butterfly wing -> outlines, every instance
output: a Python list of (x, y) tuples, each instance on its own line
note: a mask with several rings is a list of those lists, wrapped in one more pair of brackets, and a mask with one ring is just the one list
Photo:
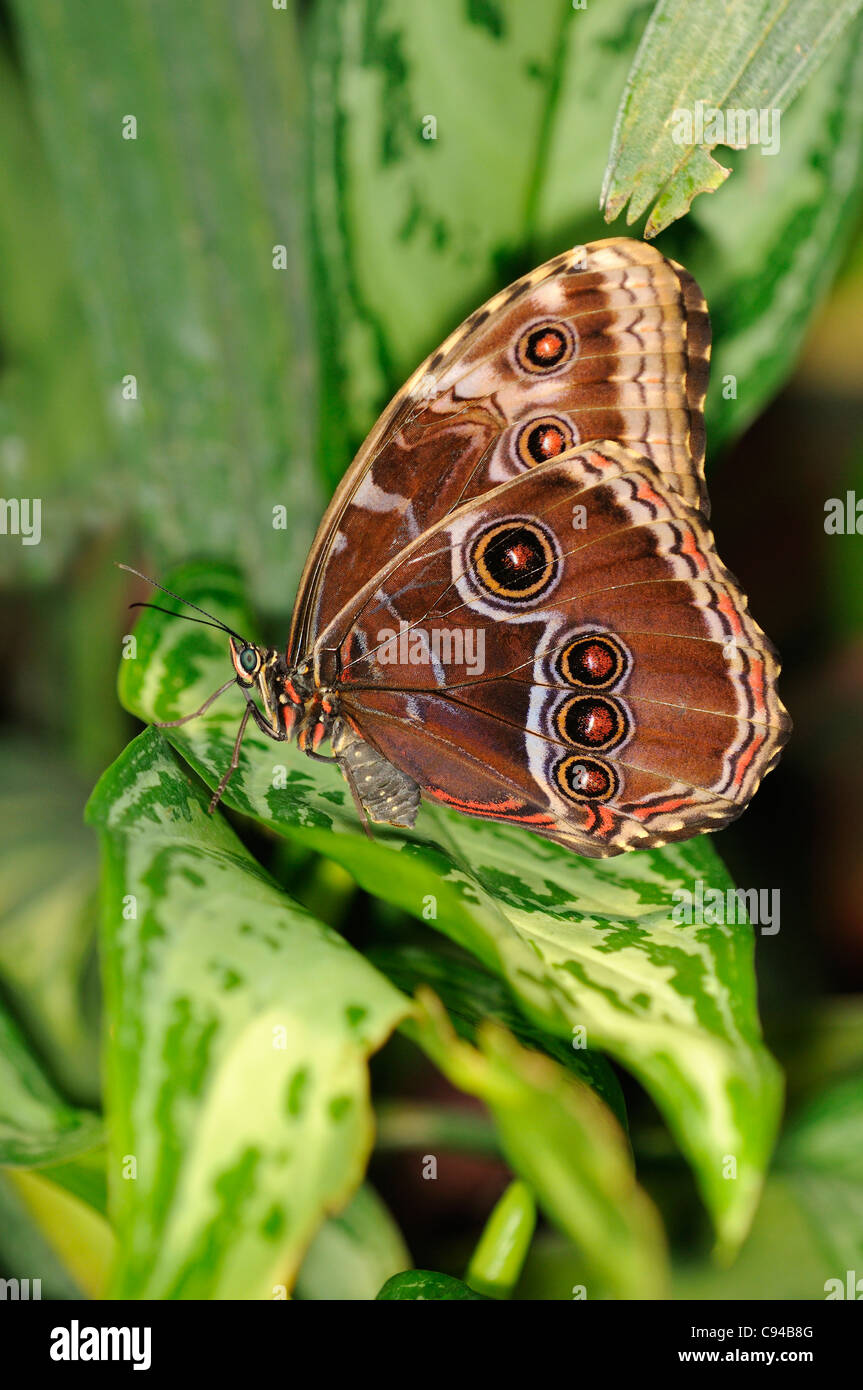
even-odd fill
[(339, 488), (325, 516), (306, 565), (288, 644), (288, 661), (295, 664), (309, 652), (316, 637), (379, 566), (382, 557), (396, 554), (449, 512), (510, 478), (591, 439), (609, 439), (633, 446), (653, 461), (669, 488), (705, 508), (703, 403), (707, 384), (710, 334), (706, 304), (692, 276), (648, 244), (623, 238), (592, 243), (555, 258), (500, 293), (464, 322), (416, 372), (378, 421)]
[(667, 471), (615, 442), (600, 442), (538, 465), (463, 504), (411, 542), (373, 577), (320, 634), (315, 654), (322, 682), (338, 684), (342, 710), (365, 740), (420, 785), (425, 795), (469, 814), (521, 824), (592, 857), (660, 844), (724, 825), (740, 813), (778, 757), (790, 724), (774, 688), (779, 667), (769, 642), (747, 611), (746, 598), (719, 558), (702, 513), (669, 485)]

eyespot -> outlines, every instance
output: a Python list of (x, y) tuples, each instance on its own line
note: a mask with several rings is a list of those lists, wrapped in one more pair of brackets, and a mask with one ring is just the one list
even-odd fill
[(259, 663), (259, 656), (256, 648), (249, 646), (245, 646), (241, 651), (239, 655), (239, 662), (244, 671), (249, 674), (255, 674)]
[(569, 422), (560, 416), (548, 415), (530, 421), (523, 425), (516, 438), (516, 450), (518, 459), (528, 467), (532, 467), (555, 457), (573, 447), (575, 440), (573, 429)]
[(558, 320), (543, 320), (535, 323), (521, 334), (515, 346), (515, 356), (517, 364), (522, 370), (534, 375), (549, 375), (564, 368), (575, 354), (575, 335), (568, 324)]
[(609, 634), (601, 633), (585, 633), (564, 646), (559, 652), (556, 659), (556, 671), (564, 683), (573, 686), (583, 686), (594, 690), (609, 689), (618, 683), (628, 672), (632, 660), (621, 643)]
[(471, 545), (469, 570), (479, 587), (495, 597), (519, 604), (530, 604), (547, 594), (559, 578), (560, 562), (558, 548), (550, 531), (535, 521), (521, 518), (510, 518), (484, 529)]
[(628, 732), (629, 722), (624, 711), (616, 701), (604, 696), (585, 695), (568, 697), (554, 714), (554, 723), (557, 731), (562, 739), (577, 746), (599, 751), (607, 751), (619, 745)]
[(556, 764), (552, 774), (558, 790), (569, 800), (578, 803), (586, 801), (608, 801), (619, 789), (619, 778), (611, 765), (598, 759), (569, 755)]

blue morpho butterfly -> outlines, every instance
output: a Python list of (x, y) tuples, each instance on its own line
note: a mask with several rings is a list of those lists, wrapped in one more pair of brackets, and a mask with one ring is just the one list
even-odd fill
[(259, 647), (205, 614), (228, 635), (233, 674), (198, 710), (173, 724), (196, 717), (235, 682), (247, 697), (233, 755), (212, 800), (215, 807), (236, 765), (249, 718), (274, 741), (292, 739), (312, 758), (328, 740), (364, 819), (412, 826), (422, 796), (470, 815), (518, 825), (589, 856), (607, 856), (716, 830), (738, 816), (779, 756), (791, 725), (776, 692), (778, 662), (735, 580), (716, 554), (703, 475), (710, 329), (705, 299), (689, 273), (643, 242), (614, 239), (581, 246), (540, 266), (479, 309), (419, 368), (379, 419), (334, 496), (306, 562), (286, 650)]

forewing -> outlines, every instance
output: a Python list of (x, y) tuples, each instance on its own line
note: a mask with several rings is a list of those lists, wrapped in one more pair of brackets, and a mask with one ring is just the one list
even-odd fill
[(318, 635), (383, 562), (466, 501), (587, 441), (605, 438), (635, 447), (654, 462), (667, 487), (706, 510), (703, 476), (704, 446), (703, 403), (707, 385), (710, 332), (706, 304), (693, 278), (650, 245), (630, 239), (612, 239), (581, 246), (546, 263), (493, 298), (469, 318), (419, 368), (377, 422), (339, 488), (323, 521), (303, 574), (287, 654), (293, 663), (305, 657)]

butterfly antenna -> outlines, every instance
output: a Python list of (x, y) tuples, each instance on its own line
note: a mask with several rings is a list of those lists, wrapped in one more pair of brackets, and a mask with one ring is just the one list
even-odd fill
[[(207, 619), (208, 624), (226, 632), (242, 643), (246, 640), (238, 633), (202, 608), (165, 587), (157, 581), (130, 566), (120, 562), (116, 562), (118, 568), (134, 575), (173, 598), (178, 602), (193, 609)], [(154, 605), (137, 602), (129, 605), (130, 608), (139, 607), (151, 607), (170, 615), (184, 618), (189, 621), (201, 622), (201, 619), (193, 619), (187, 615), (177, 613)]]

